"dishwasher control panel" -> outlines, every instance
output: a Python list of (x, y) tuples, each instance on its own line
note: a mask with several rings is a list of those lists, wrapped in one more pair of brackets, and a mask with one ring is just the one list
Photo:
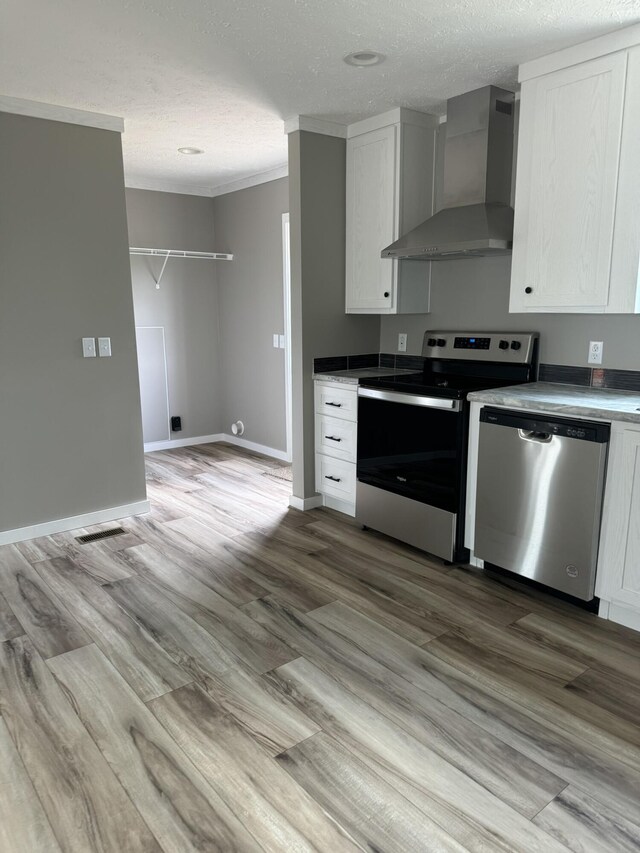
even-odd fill
[(479, 421), (505, 427), (518, 429), (524, 432), (570, 438), (578, 440), (600, 443), (609, 442), (610, 425), (591, 422), (582, 422), (561, 417), (530, 415), (525, 411), (521, 412), (486, 407), (481, 410)]

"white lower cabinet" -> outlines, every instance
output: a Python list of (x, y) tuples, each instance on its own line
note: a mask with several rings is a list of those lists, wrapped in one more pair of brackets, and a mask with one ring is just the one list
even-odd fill
[(640, 426), (617, 422), (612, 424), (612, 428), (599, 557), (596, 593), (601, 600), (601, 615), (640, 631)]
[(323, 497), (324, 505), (353, 516), (355, 515), (357, 419), (357, 386), (338, 382), (315, 380), (315, 451), (316, 489)]
[(344, 462), (321, 454), (316, 454), (316, 488), (320, 493), (334, 497), (355, 505), (355, 463)]

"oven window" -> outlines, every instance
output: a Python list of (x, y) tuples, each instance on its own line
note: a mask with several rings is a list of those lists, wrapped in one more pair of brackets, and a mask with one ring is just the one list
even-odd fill
[(461, 484), (462, 458), (458, 448), (462, 446), (464, 417), (463, 413), (433, 409), (360, 397), (358, 415), (357, 477), (361, 481), (452, 512), (458, 512)]

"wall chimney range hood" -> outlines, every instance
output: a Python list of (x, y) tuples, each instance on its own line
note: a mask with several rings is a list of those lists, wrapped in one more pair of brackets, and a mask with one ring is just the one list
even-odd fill
[(395, 259), (445, 260), (511, 254), (514, 212), (510, 205), (513, 146), (513, 119), (514, 93), (492, 85), (451, 99), (447, 103), (443, 207), (434, 215), (383, 250), (380, 257)]

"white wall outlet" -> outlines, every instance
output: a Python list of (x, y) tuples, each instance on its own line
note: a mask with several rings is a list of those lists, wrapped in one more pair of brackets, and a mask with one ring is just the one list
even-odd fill
[(279, 348), (279, 336), (276, 332), (273, 335), (273, 347), (275, 348)]
[(82, 338), (83, 358), (91, 358), (96, 357), (96, 342), (95, 338), (84, 337)]
[(588, 364), (601, 364), (603, 355), (603, 341), (590, 341), (588, 355)]
[(285, 335), (281, 334), (283, 335), (279, 335), (279, 347), (282, 349), (286, 348), (285, 347)]
[(112, 354), (111, 349), (111, 341), (110, 337), (98, 337), (98, 352), (100, 357), (111, 357)]
[(406, 352), (407, 348), (407, 337), (408, 337), (407, 333), (398, 333), (398, 343), (397, 352)]

